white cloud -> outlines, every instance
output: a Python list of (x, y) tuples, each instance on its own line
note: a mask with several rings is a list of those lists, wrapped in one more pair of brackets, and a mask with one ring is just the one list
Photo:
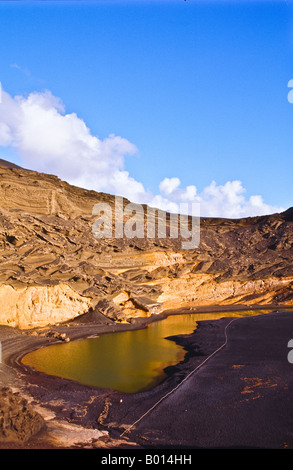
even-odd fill
[(171, 178), (167, 178), (167, 177), (159, 184), (159, 188), (162, 194), (164, 194), (168, 196), (173, 193), (175, 189), (177, 189), (180, 184), (180, 179), (176, 177)]
[(26, 68), (24, 68), (19, 65), (15, 63), (14, 63), (10, 65), (10, 67), (15, 69), (19, 71), (25, 75), (27, 77), (31, 78), (31, 74), (29, 70)]
[(74, 113), (66, 114), (61, 100), (48, 91), (41, 93), (33, 92), (28, 97), (18, 96), (13, 98), (7, 93), (3, 91), (0, 109), (0, 145), (5, 146), (9, 145), (16, 148), (21, 157), (24, 166), (37, 170), (56, 174), (60, 177), (72, 183), (87, 188), (115, 193), (122, 189), (130, 196), (137, 197), (137, 193), (144, 192), (143, 185), (132, 178), (123, 170), (125, 154), (134, 154), (137, 150), (135, 146), (126, 139), (112, 134), (102, 140), (92, 134), (83, 120)]
[(284, 209), (266, 204), (260, 195), (254, 195), (247, 199), (241, 181), (230, 181), (218, 186), (214, 181), (199, 194), (195, 185), (182, 187), (179, 177), (164, 178), (159, 185), (158, 194), (152, 194), (146, 190), (141, 182), (135, 180), (124, 167), (125, 156), (135, 154), (137, 150), (136, 146), (125, 138), (111, 134), (102, 140), (93, 135), (83, 120), (74, 113), (66, 114), (63, 102), (49, 91), (31, 93), (27, 97), (21, 96), (12, 97), (2, 90), (2, 102), (0, 108), (0, 146), (16, 148), (24, 167), (55, 174), (66, 181), (82, 187), (124, 196), (134, 202), (147, 204), (176, 213), (180, 204), (190, 202), (200, 202), (202, 216), (242, 217), (252, 215), (261, 215), (278, 211)]
[(242, 181), (236, 180), (227, 182), (223, 185), (217, 185), (215, 181), (205, 188), (199, 196), (201, 211), (202, 214), (213, 217), (213, 216), (237, 218), (267, 214), (281, 211), (285, 208), (265, 204), (261, 196), (257, 195), (252, 196), (247, 199), (245, 197), (246, 190), (242, 185)]

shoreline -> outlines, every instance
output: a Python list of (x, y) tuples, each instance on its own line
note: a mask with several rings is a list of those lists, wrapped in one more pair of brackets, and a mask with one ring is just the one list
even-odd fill
[[(18, 366), (24, 368), (25, 366), (20, 362), (22, 357), (35, 350), (53, 344), (61, 344), (62, 340), (41, 336), (42, 332), (54, 330), (59, 333), (68, 333), (71, 341), (80, 340), (98, 336), (104, 334), (143, 329), (148, 327), (148, 325), (154, 322), (163, 320), (171, 315), (194, 314), (219, 313), (239, 312), (253, 310), (266, 310), (293, 309), (293, 306), (283, 305), (278, 306), (269, 304), (267, 305), (231, 305), (219, 306), (219, 305), (190, 308), (172, 309), (166, 310), (159, 314), (148, 317), (137, 317), (133, 323), (127, 323), (111, 322), (111, 324), (101, 324), (93, 322), (78, 323), (77, 318), (72, 321), (68, 321), (63, 324), (21, 330), (17, 328), (0, 325), (0, 340), (2, 343), (2, 362), (12, 367)], [(6, 346), (5, 341), (13, 337), (19, 337), (19, 335), (25, 336), (27, 340), (27, 344), (22, 346), (21, 349), (16, 348), (11, 351), (6, 351)], [(39, 331), (41, 335), (35, 336), (31, 335), (34, 331)]]
[[(189, 335), (173, 336), (169, 338), (185, 348), (186, 353), (183, 361), (166, 369), (167, 376), (161, 383), (150, 390), (133, 394), (126, 394), (107, 389), (83, 385), (76, 382), (39, 372), (21, 363), (22, 357), (33, 350), (53, 344), (61, 343), (61, 341), (41, 336), (31, 336), (33, 330), (15, 330), (10, 327), (0, 326), (0, 340), (3, 346), (0, 383), (3, 386), (10, 382), (11, 386), (31, 398), (32, 404), (54, 414), (53, 421), (60, 421), (85, 428), (89, 426), (107, 432), (109, 436), (103, 440), (97, 439), (95, 447), (101, 446), (110, 449), (137, 446), (137, 438), (132, 441), (119, 439), (120, 434), (128, 423), (123, 423), (123, 414), (121, 408), (125, 409), (130, 403), (127, 415), (128, 422), (132, 415), (133, 402), (144, 412), (145, 405), (152, 403), (158, 397), (178, 383), (187, 375), (191, 367), (200, 362), (205, 355), (219, 343), (225, 325), (230, 316), (215, 320), (203, 320), (198, 328)], [(53, 330), (61, 333), (66, 332), (72, 341), (114, 332), (135, 330), (145, 328), (152, 322), (162, 320), (170, 315), (210, 313), (223, 313), (235, 311), (256, 310), (270, 310), (274, 311), (293, 310), (293, 306), (283, 305), (222, 305), (172, 310), (167, 310), (156, 316), (140, 318), (132, 323), (118, 323), (104, 324), (69, 322), (48, 328), (37, 329), (40, 331)], [(41, 443), (36, 435), (30, 439), (30, 446), (54, 448), (63, 447), (70, 448), (77, 444), (62, 445), (62, 439), (54, 444), (45, 436), (41, 437)], [(218, 323), (217, 331), (219, 338), (209, 336), (203, 323), (207, 324)], [(79, 411), (81, 407), (85, 410), (84, 415)], [(67, 403), (63, 409), (59, 403)], [(118, 405), (123, 402), (123, 407)]]
[[(68, 333), (71, 341), (81, 340), (99, 336), (103, 334), (114, 333), (137, 330), (147, 328), (152, 322), (161, 321), (171, 315), (194, 314), (219, 313), (219, 314), (233, 312), (255, 310), (293, 310), (293, 306), (280, 305), (280, 306), (269, 304), (267, 305), (229, 305), (221, 306), (217, 305), (211, 306), (204, 306), (193, 308), (186, 308), (166, 310), (159, 314), (148, 317), (138, 317), (134, 323), (119, 323), (113, 322), (110, 324), (98, 324), (94, 322), (80, 323), (75, 319), (71, 322), (66, 322), (57, 326), (52, 326), (22, 330), (9, 326), (11, 335), (15, 337), (21, 335), (26, 337), (27, 344), (22, 345), (21, 348), (15, 347), (9, 352), (6, 351), (5, 338), (1, 338), (3, 334), (2, 330), (7, 326), (0, 325), (0, 340), (2, 343), (2, 362), (7, 365), (13, 368), (24, 370), (33, 369), (24, 365), (21, 361), (24, 356), (33, 351), (51, 345), (64, 343), (59, 339), (55, 339), (42, 336), (33, 336), (31, 333), (35, 331), (51, 331), (53, 330), (59, 333)], [(177, 335), (173, 335), (173, 341), (178, 341)], [(219, 321), (217, 319), (209, 321)], [(191, 334), (196, 334), (194, 330)], [(46, 377), (47, 374), (43, 373)]]

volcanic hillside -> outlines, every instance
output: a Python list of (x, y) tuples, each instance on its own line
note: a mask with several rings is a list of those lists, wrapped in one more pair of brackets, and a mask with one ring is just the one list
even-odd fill
[(117, 321), (130, 321), (134, 318), (159, 313), (167, 309), (192, 308), (211, 305), (251, 304), (293, 304), (293, 209), (267, 216), (238, 219), (200, 218), (200, 244), (197, 249), (183, 250), (179, 239), (170, 238), (98, 239), (92, 234), (92, 226), (97, 217), (92, 214), (94, 205), (99, 202), (106, 202), (114, 208), (114, 196), (82, 189), (68, 184), (55, 176), (26, 170), (1, 159), (0, 169), (0, 324), (26, 328), (43, 326), (73, 319), (82, 315), (103, 315)]

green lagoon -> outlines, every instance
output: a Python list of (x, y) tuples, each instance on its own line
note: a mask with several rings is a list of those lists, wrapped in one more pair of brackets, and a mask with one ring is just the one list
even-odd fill
[(32, 352), (23, 357), (22, 363), (47, 374), (73, 380), (86, 385), (112, 389), (127, 393), (133, 393), (151, 389), (167, 377), (164, 368), (175, 365), (184, 360), (186, 350), (174, 341), (166, 338), (176, 335), (190, 334), (196, 329), (198, 321), (218, 319), (224, 317), (235, 317), (268, 313), (270, 310), (248, 310), (250, 311), (197, 314), (189, 314), (171, 315), (164, 319), (152, 323), (146, 328), (138, 330), (104, 334), (98, 337), (51, 345)]

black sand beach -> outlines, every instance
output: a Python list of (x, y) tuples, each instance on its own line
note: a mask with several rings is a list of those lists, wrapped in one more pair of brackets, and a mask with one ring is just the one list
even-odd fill
[[(293, 386), (293, 366), (287, 360), (288, 342), (293, 335), (292, 312), (282, 312), (253, 317), (237, 319), (228, 328), (228, 344), (172, 394), (138, 424), (134, 432), (135, 440), (145, 436), (152, 445), (161, 446), (212, 448), (293, 448), (293, 408), (291, 399)], [(211, 333), (215, 328), (222, 330), (229, 320), (225, 318), (213, 324), (203, 323), (194, 337), (196, 345), (202, 340), (203, 345), (205, 335), (219, 336), (220, 331)]]
[[(47, 376), (21, 365), (20, 358), (27, 351), (48, 343), (48, 339), (17, 333), (4, 327), (0, 329), (3, 346), (4, 364), (0, 365), (1, 383), (17, 388), (31, 397), (33, 405), (39, 405), (52, 412), (59, 419), (74, 425), (107, 431), (108, 437), (96, 444), (111, 448), (233, 448), (270, 449), (293, 448), (293, 405), (291, 401), (293, 386), (293, 365), (288, 362), (288, 342), (293, 336), (293, 312), (274, 309), (271, 313), (235, 319), (227, 329), (227, 344), (212, 357), (175, 391), (148, 413), (151, 408), (225, 342), (225, 328), (232, 319), (228, 317), (213, 321), (202, 321), (194, 334), (174, 338), (188, 350), (185, 361), (169, 369), (168, 379), (152, 390), (134, 394), (124, 394), (110, 390), (84, 386), (68, 380)], [(86, 325), (82, 326), (60, 326), (59, 331), (66, 329), (70, 338), (99, 334), (114, 329), (138, 328), (138, 325), (101, 326)], [(46, 448), (63, 447), (58, 443), (53, 444), (44, 430), (40, 435), (32, 438), (25, 444), (26, 448)], [(127, 432), (120, 436), (126, 430), (146, 412), (145, 417)]]

